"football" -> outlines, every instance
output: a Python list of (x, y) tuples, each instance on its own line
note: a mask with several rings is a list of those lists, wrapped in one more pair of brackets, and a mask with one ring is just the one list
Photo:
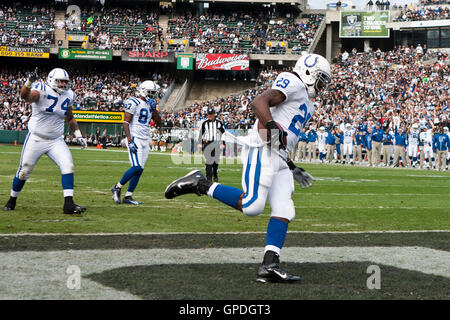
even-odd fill
[[(258, 119), (258, 126), (257, 124), (258, 131), (260, 138), (264, 141), (270, 141), (270, 132)], [(281, 125), (275, 121), (275, 122), (278, 127), (280, 131), (285, 131)], [(284, 144), (287, 145), (287, 136), (285, 136), (284, 139)]]

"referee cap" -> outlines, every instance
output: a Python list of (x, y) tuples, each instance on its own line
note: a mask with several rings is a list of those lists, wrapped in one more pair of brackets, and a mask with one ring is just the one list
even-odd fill
[(207, 109), (207, 114), (215, 114), (216, 113), (214, 108), (211, 107)]

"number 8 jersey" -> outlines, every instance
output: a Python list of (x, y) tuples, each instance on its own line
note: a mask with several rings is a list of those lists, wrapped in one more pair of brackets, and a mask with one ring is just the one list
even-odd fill
[(271, 108), (271, 113), (274, 120), (282, 126), (284, 130), (288, 133), (286, 150), (289, 152), (298, 142), (298, 137), (303, 128), (314, 112), (314, 105), (308, 96), (307, 90), (304, 84), (296, 74), (289, 72), (283, 72), (278, 75), (271, 88), (282, 92), (286, 96), (285, 100), (276, 107)]
[(75, 99), (75, 93), (70, 89), (62, 94), (59, 94), (43, 82), (36, 82), (31, 89), (40, 93), (40, 97), (37, 103), (32, 103), (32, 115), (28, 124), (28, 130), (33, 134), (41, 138), (48, 139), (55, 139), (61, 137), (64, 133), (64, 126), (65, 118), (70, 107), (73, 103)]
[(156, 101), (150, 98), (147, 102), (135, 97), (131, 97), (126, 100), (124, 104), (125, 112), (132, 114), (133, 118), (130, 124), (130, 132), (132, 136), (141, 139), (150, 139), (150, 121), (152, 117), (152, 112), (155, 107), (156, 109)]

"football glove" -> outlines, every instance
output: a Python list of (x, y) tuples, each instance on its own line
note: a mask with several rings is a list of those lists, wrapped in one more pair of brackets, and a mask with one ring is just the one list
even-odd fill
[(39, 79), (38, 68), (37, 66), (34, 71), (28, 74), (28, 78), (25, 84), (28, 88), (31, 88), (32, 84), (37, 80)]
[(76, 138), (78, 142), (81, 146), (81, 149), (86, 149), (87, 147), (87, 142), (85, 138), (83, 138), (83, 137), (80, 130), (79, 129), (74, 132)]
[(128, 145), (130, 152), (134, 153), (135, 155), (137, 152), (138, 148), (134, 141), (134, 136), (131, 141), (131, 142), (128, 143)]
[(315, 179), (301, 167), (297, 167), (290, 159), (287, 162), (288, 165), (290, 170), (292, 171), (294, 179), (299, 183), (302, 188), (308, 188), (312, 186), (312, 181), (315, 181)]
[(157, 109), (157, 105), (155, 100), (150, 98), (151, 99), (147, 99), (146, 103), (149, 105), (149, 108), (151, 112), (152, 112)]
[(78, 137), (77, 140), (80, 145), (81, 145), (81, 149), (83, 150), (87, 148), (87, 143), (86, 139), (82, 137)]
[(278, 141), (280, 150), (281, 149), (286, 149), (286, 138), (288, 134), (277, 125), (275, 121), (271, 120), (266, 123), (266, 127), (269, 131), (270, 137), (270, 141), (272, 145)]

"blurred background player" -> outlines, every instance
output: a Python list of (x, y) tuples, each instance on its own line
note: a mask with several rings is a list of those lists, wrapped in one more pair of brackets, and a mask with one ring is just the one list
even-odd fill
[(419, 141), (419, 127), (417, 123), (414, 123), (410, 128), (410, 130), (407, 137), (407, 151), (410, 164), (413, 168), (415, 168), (417, 164), (417, 157)]
[[(137, 97), (130, 97), (124, 103), (125, 112), (123, 124), (123, 129), (127, 139), (127, 145), (131, 167), (123, 175), (120, 181), (111, 188), (112, 196), (113, 200), (118, 204), (123, 203), (136, 205), (143, 204), (131, 198), (145, 167), (144, 166), (147, 160), (150, 149), (149, 141), (150, 139), (150, 121), (152, 118), (159, 127), (161, 124), (161, 119), (157, 110), (157, 103), (154, 97), (160, 87), (151, 80), (146, 80), (141, 83), (138, 89), (138, 93)], [(121, 189), (129, 180), (129, 185), (123, 201), (121, 201)]]
[(33, 83), (39, 78), (37, 68), (30, 76), (21, 90), (21, 98), (32, 105), (32, 114), (28, 126), (29, 131), (23, 146), (19, 167), (13, 180), (10, 198), (2, 210), (15, 210), (16, 200), (38, 161), (45, 153), (59, 167), (62, 175), (61, 179), (64, 197), (63, 214), (79, 214), (87, 210), (84, 206), (77, 205), (73, 202), (74, 186), (74, 166), (72, 156), (68, 147), (63, 138), (64, 130), (64, 122), (65, 120), (83, 149), (87, 147), (87, 143), (80, 132), (77, 121), (73, 116), (71, 107), (75, 99), (75, 95), (71, 88), (71, 82), (68, 74), (64, 69), (54, 68), (48, 75), (46, 82), (40, 81)]
[(258, 120), (245, 137), (234, 137), (243, 147), (242, 155), (243, 163), (242, 182), (243, 190), (233, 187), (211, 182), (205, 179), (201, 171), (195, 170), (171, 183), (166, 189), (165, 196), (169, 199), (185, 194), (192, 193), (210, 196), (233, 208), (241, 211), (248, 216), (258, 216), (264, 209), (267, 200), (271, 207), (271, 217), (268, 224), (266, 242), (263, 261), (258, 270), (257, 282), (289, 282), (302, 280), (299, 276), (290, 275), (279, 267), (279, 258), (286, 236), (289, 222), (295, 218), (295, 209), (292, 197), (294, 190), (294, 179), (300, 183), (302, 187), (311, 187), (312, 177), (287, 158), (290, 150), (297, 143), (300, 132), (314, 113), (315, 107), (310, 99), (322, 93), (328, 86), (331, 81), (330, 65), (326, 59), (316, 54), (307, 54), (299, 58), (292, 72), (283, 72), (278, 75), (272, 86), (253, 99), (252, 106)]
[(343, 138), (343, 150), (342, 154), (343, 160), (343, 164), (345, 164), (347, 159), (347, 163), (354, 164), (353, 159), (353, 152), (354, 132), (355, 132), (350, 123), (346, 123), (344, 128), (342, 132)]
[(201, 139), (202, 150), (204, 154), (205, 160), (205, 165), (206, 177), (208, 181), (212, 181), (213, 178), (215, 182), (218, 182), (218, 167), (220, 159), (220, 147), (222, 143), (222, 135), (225, 131), (222, 122), (216, 119), (216, 113), (214, 108), (208, 108), (207, 113), (207, 119), (201, 124), (199, 136)]
[(325, 158), (326, 158), (326, 138), (327, 134), (325, 130), (325, 127), (321, 126), (317, 134), (317, 142), (319, 154), (319, 157), (320, 163), (323, 163)]

